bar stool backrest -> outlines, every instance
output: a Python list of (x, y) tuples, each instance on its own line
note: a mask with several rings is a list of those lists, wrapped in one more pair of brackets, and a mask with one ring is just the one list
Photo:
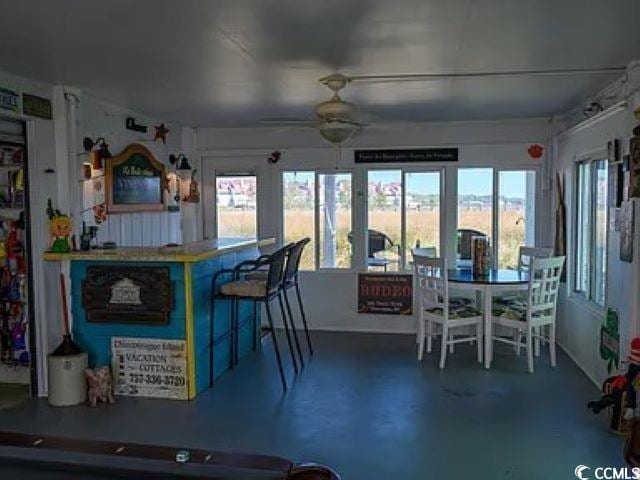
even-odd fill
[(268, 270), (266, 288), (267, 296), (278, 290), (282, 284), (284, 272), (284, 265), (288, 255), (293, 245), (288, 244), (272, 254), (268, 258), (265, 262), (268, 266)]
[(550, 248), (540, 248), (524, 246), (519, 246), (518, 266), (518, 270), (529, 270), (531, 263), (534, 258), (550, 258), (554, 251)]
[(285, 284), (291, 283), (296, 277), (298, 273), (302, 254), (306, 245), (310, 242), (310, 238), (306, 237), (292, 245), (290, 250), (285, 269), (284, 276), (284, 280)]

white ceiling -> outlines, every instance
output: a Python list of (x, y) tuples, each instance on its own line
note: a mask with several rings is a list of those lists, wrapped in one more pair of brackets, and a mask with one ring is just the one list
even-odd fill
[[(262, 118), (312, 117), (312, 104), (328, 98), (328, 91), (317, 83), (317, 78), (337, 70), (350, 74), (443, 73), (489, 71), (617, 67), (640, 55), (640, 0), (369, 0), (132, 0), (0, 0), (0, 69), (39, 80), (82, 87), (102, 97), (168, 121), (199, 126), (256, 124)], [(363, 111), (388, 120), (439, 120), (544, 116), (567, 109), (616, 78), (616, 74), (574, 76), (457, 79), (410, 83), (350, 84), (344, 97), (360, 105)]]

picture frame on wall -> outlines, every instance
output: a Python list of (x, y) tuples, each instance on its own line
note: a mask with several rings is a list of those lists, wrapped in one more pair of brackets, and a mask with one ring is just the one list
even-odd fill
[(621, 144), (619, 139), (615, 138), (607, 142), (607, 157), (609, 164), (613, 164), (618, 163), (621, 161), (620, 153), (621, 149), (620, 148)]
[(165, 166), (155, 158), (153, 154), (145, 147), (139, 144), (133, 144), (128, 146), (119, 154), (106, 160), (105, 169), (105, 188), (107, 212), (112, 213), (119, 213), (165, 211)]
[(622, 203), (620, 211), (620, 260), (629, 263), (633, 261), (634, 225), (634, 201), (626, 201)]
[(613, 164), (609, 164), (608, 169), (608, 193), (609, 197), (608, 202), (610, 208), (619, 208), (623, 200), (624, 192), (624, 177), (623, 166), (621, 162)]

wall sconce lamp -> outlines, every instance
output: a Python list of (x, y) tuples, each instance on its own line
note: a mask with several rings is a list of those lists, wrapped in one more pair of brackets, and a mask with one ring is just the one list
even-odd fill
[[(83, 140), (83, 146), (86, 152), (88, 152), (91, 156), (91, 165), (94, 170), (99, 170), (103, 168), (103, 160), (112, 157), (105, 139), (104, 137), (100, 137), (94, 140), (89, 137), (85, 137)], [(95, 150), (96, 146), (98, 150)]]
[(188, 161), (188, 159), (182, 152), (178, 155), (169, 154), (169, 162), (175, 167), (176, 173), (179, 176), (183, 179), (187, 179), (190, 177), (192, 169)]

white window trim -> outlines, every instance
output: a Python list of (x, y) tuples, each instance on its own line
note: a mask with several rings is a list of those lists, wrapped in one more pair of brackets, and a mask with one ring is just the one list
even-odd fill
[(256, 237), (259, 237), (260, 227), (260, 219), (258, 203), (260, 184), (259, 176), (256, 172), (250, 171), (240, 171), (229, 169), (216, 169), (213, 173), (213, 203), (214, 207), (213, 210), (213, 238), (218, 238), (218, 202), (217, 181), (219, 177), (231, 177), (252, 176), (256, 178)]
[(455, 221), (455, 230), (457, 233), (458, 227), (458, 194), (457, 187), (459, 170), (488, 169), (492, 169), (492, 223), (490, 236), (491, 240), (491, 246), (492, 268), (498, 268), (499, 242), (499, 186), (500, 172), (521, 171), (531, 171), (535, 172), (535, 192), (534, 232), (535, 246), (540, 245), (541, 233), (539, 228), (540, 222), (541, 209), (540, 207), (542, 199), (540, 173), (542, 168), (538, 165), (524, 164), (515, 164), (506, 166), (477, 165), (471, 166), (460, 166), (456, 167), (456, 191), (454, 196), (453, 209), (452, 215)]
[[(307, 270), (300, 270), (303, 272), (351, 273), (357, 271), (356, 258), (355, 254), (358, 243), (358, 237), (355, 233), (356, 224), (355, 219), (356, 192), (355, 183), (356, 170), (347, 168), (334, 169), (328, 168), (282, 168), (278, 170), (278, 203), (280, 211), (278, 231), (282, 243), (284, 244), (285, 232), (285, 214), (283, 188), (284, 186), (283, 177), (284, 173), (293, 172), (301, 172), (312, 173), (314, 177), (314, 230), (313, 234), (314, 256), (315, 268)], [(354, 241), (352, 246), (350, 267), (343, 268), (337, 267), (320, 267), (320, 238), (319, 231), (320, 227), (319, 192), (320, 187), (318, 179), (321, 174), (351, 174), (351, 230), (354, 234)]]
[[(572, 208), (568, 211), (572, 211), (571, 226), (571, 242), (568, 246), (567, 257), (571, 259), (567, 266), (567, 278), (569, 286), (568, 292), (570, 300), (581, 305), (595, 313), (600, 314), (606, 311), (606, 307), (608, 303), (608, 294), (609, 290), (608, 279), (608, 270), (604, 271), (605, 284), (604, 299), (602, 305), (596, 302), (592, 297), (591, 289), (592, 277), (592, 272), (589, 268), (588, 289), (587, 293), (576, 290), (576, 285), (577, 263), (578, 257), (577, 253), (578, 245), (578, 214), (579, 190), (578, 186), (579, 178), (578, 170), (581, 164), (592, 164), (598, 161), (607, 160), (607, 152), (606, 148), (599, 148), (588, 151), (574, 157), (573, 167), (572, 172), (573, 178), (571, 183), (573, 190), (571, 197), (573, 203)], [(605, 237), (605, 249), (608, 255), (609, 237), (608, 233)], [(609, 205), (607, 205), (606, 212), (607, 227), (609, 223)], [(590, 244), (590, 260), (594, 254)], [(592, 228), (589, 233), (592, 237), (595, 229)], [(608, 258), (604, 265), (607, 269)], [(593, 215), (592, 210), (589, 215)], [(589, 205), (591, 211), (592, 205)]]
[[(438, 250), (441, 256), (445, 255), (444, 249), (445, 243), (446, 213), (443, 207), (445, 204), (445, 180), (446, 170), (444, 166), (422, 167), (417, 166), (405, 167), (390, 165), (363, 169), (365, 186), (364, 199), (365, 203), (364, 216), (364, 232), (368, 232), (369, 226), (368, 184), (369, 172), (384, 171), (400, 171), (402, 196), (401, 203), (401, 235), (400, 264), (397, 273), (406, 272), (408, 267), (406, 255), (406, 184), (406, 174), (415, 173), (437, 173), (440, 175), (439, 180), (439, 195), (440, 199), (439, 210), (439, 240)], [(361, 268), (366, 272), (368, 268), (367, 262), (368, 250), (365, 254), (364, 264)], [(368, 241), (363, 248), (368, 249)], [(392, 270), (388, 273), (394, 273)]]

